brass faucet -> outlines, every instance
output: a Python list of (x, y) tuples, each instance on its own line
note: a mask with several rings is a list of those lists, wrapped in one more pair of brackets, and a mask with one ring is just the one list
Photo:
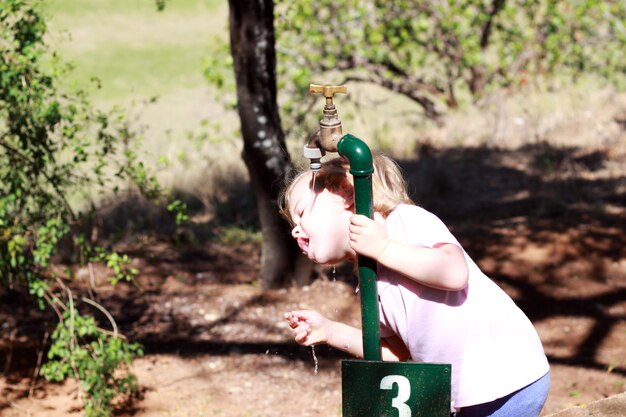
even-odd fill
[(334, 94), (339, 93), (347, 94), (347, 85), (336, 86), (330, 85), (322, 85), (310, 84), (310, 94), (323, 94), (326, 99), (326, 102), (323, 111), (323, 118), (319, 121), (320, 128), (310, 135), (303, 151), (305, 157), (311, 160), (310, 169), (316, 171), (320, 169), (321, 165), (320, 159), (327, 152), (337, 152), (337, 143), (342, 137), (342, 127), (341, 122), (338, 117), (338, 113), (333, 101)]

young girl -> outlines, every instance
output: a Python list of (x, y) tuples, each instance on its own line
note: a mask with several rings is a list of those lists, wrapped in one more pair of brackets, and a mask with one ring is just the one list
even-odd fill
[[(377, 154), (374, 158), (374, 173), (372, 179), (374, 219), (354, 214), (354, 194), (348, 161), (341, 157), (324, 163), (314, 180), (310, 171), (301, 173), (284, 189), (281, 200), (281, 211), (293, 224), (292, 234), (305, 254), (316, 263), (332, 264), (345, 260), (355, 261), (359, 253), (377, 261), (377, 269), (382, 355), (384, 360), (452, 364), (452, 407), (458, 417), (486, 416), (535, 417), (539, 415), (550, 389), (549, 366), (540, 340), (530, 321), (505, 292), (486, 276), (465, 252), (455, 237), (435, 215), (413, 204), (407, 194), (405, 182), (397, 165), (389, 158)], [(324, 343), (358, 357), (363, 358), (362, 330), (329, 319), (314, 311), (290, 311), (285, 315), (297, 343), (306, 346)]]

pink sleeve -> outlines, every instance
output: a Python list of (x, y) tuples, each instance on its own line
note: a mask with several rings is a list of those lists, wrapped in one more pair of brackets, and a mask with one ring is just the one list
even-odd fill
[(390, 237), (397, 239), (416, 246), (423, 246), (431, 248), (437, 247), (446, 244), (454, 244), (460, 247), (458, 240), (452, 234), (444, 223), (435, 215), (419, 207), (406, 205), (398, 207), (388, 218), (387, 229)]

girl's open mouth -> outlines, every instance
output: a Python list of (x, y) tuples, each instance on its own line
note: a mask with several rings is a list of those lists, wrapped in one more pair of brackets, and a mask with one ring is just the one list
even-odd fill
[(309, 242), (309, 240), (307, 239), (297, 239), (297, 242), (301, 250), (306, 254), (308, 254)]

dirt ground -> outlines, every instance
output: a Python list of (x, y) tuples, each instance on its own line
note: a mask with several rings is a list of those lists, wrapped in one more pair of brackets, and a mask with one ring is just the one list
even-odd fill
[[(418, 203), (442, 217), (478, 264), (516, 301), (532, 320), (542, 340), (551, 365), (552, 387), (543, 415), (574, 405), (588, 403), (626, 390), (626, 144), (625, 125), (619, 124), (622, 133), (595, 147), (557, 147), (541, 142), (510, 150), (491, 147), (439, 148), (424, 144), (416, 150), (416, 158), (400, 162), (406, 172)], [(142, 342), (147, 353), (132, 366), (142, 387), (141, 397), (132, 409), (120, 408), (119, 416), (227, 416), (231, 417), (308, 416), (339, 416), (341, 411), (341, 385), (340, 362), (346, 356), (321, 345), (311, 350), (295, 345), (282, 318), (283, 311), (306, 307), (316, 308), (334, 318), (359, 324), (360, 305), (354, 293), (355, 279), (347, 264), (321, 270), (318, 278), (308, 287), (261, 292), (256, 282), (260, 250), (255, 244), (225, 245), (203, 241), (175, 245), (170, 241), (153, 237), (126, 244), (142, 273), (135, 284), (119, 284), (113, 289), (105, 282), (106, 271), (98, 267), (93, 272), (99, 300), (117, 318), (119, 327), (131, 340)], [(15, 292), (0, 291), (0, 365), (5, 369), (0, 378), (0, 414), (4, 417), (30, 416), (53, 417), (80, 415), (80, 401), (75, 383), (51, 384), (32, 377), (43, 337), (37, 325), (47, 320)], [(75, 272), (78, 282), (87, 282), (91, 274), (86, 267)]]

